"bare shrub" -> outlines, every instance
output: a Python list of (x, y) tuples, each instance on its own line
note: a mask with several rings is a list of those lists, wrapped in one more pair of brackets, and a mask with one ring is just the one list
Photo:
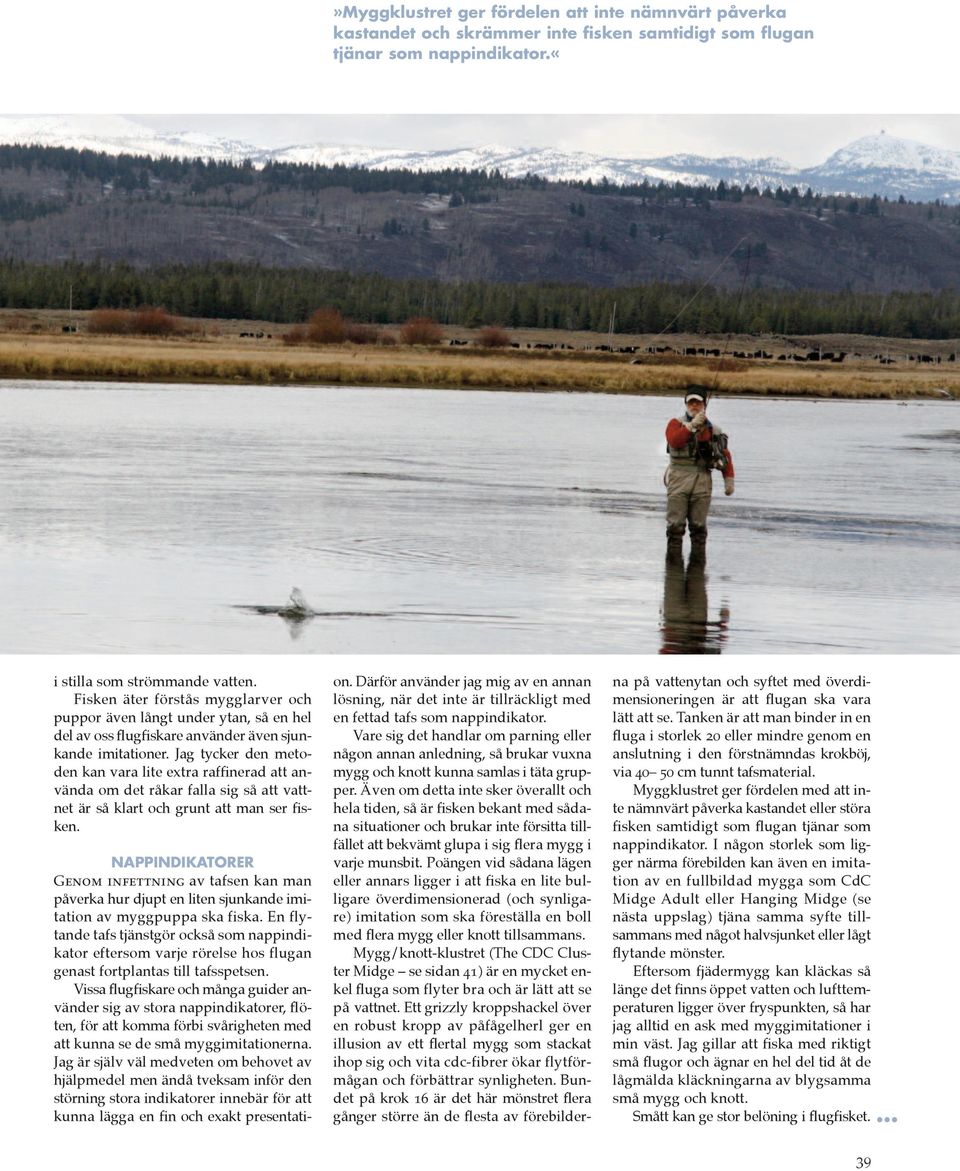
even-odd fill
[(133, 311), (116, 309), (99, 309), (92, 312), (87, 319), (87, 332), (97, 334), (122, 334), (148, 336), (175, 336), (196, 332), (196, 328), (182, 319), (169, 314), (165, 309), (148, 306), (142, 306)]
[(379, 346), (395, 346), (399, 343), (397, 337), (392, 333), (385, 330), (380, 330), (376, 339)]
[(343, 342), (345, 338), (345, 325), (342, 315), (338, 310), (331, 308), (320, 308), (311, 315), (306, 327), (307, 339), (313, 344), (337, 344)]
[(150, 306), (141, 306), (132, 313), (133, 320), (129, 331), (139, 335), (152, 336), (171, 336), (187, 332), (185, 324), (162, 308), (157, 308)]
[(410, 317), (400, 328), (401, 338), (406, 345), (435, 345), (441, 343), (443, 336), (443, 330), (433, 319), (424, 316)]
[(510, 335), (501, 327), (494, 325), (483, 327), (476, 336), (476, 342), (479, 346), (487, 348), (504, 348), (510, 345), (511, 341)]
[(302, 325), (295, 325), (289, 330), (281, 335), (281, 340), (284, 345), (288, 346), (301, 345), (305, 343), (307, 339), (307, 334), (306, 327)]

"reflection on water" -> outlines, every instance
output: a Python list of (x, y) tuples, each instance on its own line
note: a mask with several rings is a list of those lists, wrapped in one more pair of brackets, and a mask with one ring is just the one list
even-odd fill
[[(323, 388), (280, 389), (5, 383), (0, 390), (0, 649), (8, 652), (485, 653), (772, 653), (957, 652), (960, 634), (941, 618), (960, 602), (960, 475), (956, 404), (713, 399), (710, 416), (729, 433), (738, 471), (736, 496), (713, 500), (708, 572), (664, 573), (664, 425), (681, 405), (672, 399), (584, 395)], [(296, 581), (308, 606), (286, 599)]]
[(661, 616), (661, 654), (721, 654), (726, 641), (731, 617), (729, 606), (721, 606), (715, 619), (710, 618), (705, 564), (691, 556), (686, 568), (681, 559), (668, 559), (665, 565), (663, 601)]

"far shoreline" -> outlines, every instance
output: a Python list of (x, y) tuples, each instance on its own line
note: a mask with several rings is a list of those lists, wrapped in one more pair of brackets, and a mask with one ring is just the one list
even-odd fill
[(960, 398), (960, 341), (937, 342), (849, 336), (801, 337), (588, 334), (553, 330), (509, 330), (512, 347), (485, 348), (477, 342), (479, 331), (446, 326), (441, 345), (285, 345), (282, 335), (289, 328), (275, 323), (195, 320), (185, 334), (175, 337), (101, 335), (84, 332), (84, 313), (0, 310), (0, 380), (280, 387), (359, 387), (677, 396), (693, 391), (748, 397), (949, 401)]

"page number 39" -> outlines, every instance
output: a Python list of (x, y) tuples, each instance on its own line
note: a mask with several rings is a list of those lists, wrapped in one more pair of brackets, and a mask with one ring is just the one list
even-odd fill
[(870, 1168), (871, 1164), (871, 1157), (857, 1157), (856, 1164), (856, 1169), (863, 1169)]

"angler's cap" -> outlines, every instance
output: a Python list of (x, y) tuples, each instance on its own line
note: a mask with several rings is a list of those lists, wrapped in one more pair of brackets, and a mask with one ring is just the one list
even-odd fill
[(703, 402), (705, 401), (702, 394), (691, 392), (685, 396), (684, 402), (686, 406), (692, 401)]

